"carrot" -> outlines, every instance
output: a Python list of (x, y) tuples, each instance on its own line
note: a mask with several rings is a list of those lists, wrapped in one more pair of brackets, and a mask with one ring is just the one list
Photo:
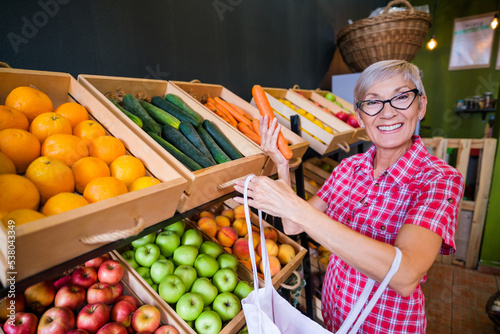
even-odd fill
[(250, 127), (252, 127), (252, 124), (250, 120), (237, 111), (234, 110), (230, 104), (223, 100), (218, 97), (213, 98), (216, 102), (216, 106), (218, 105), (222, 105), (234, 118), (237, 122), (241, 122), (246, 124)]
[[(260, 85), (254, 85), (252, 89), (252, 95), (261, 115), (263, 116), (267, 115), (269, 120), (269, 125), (274, 118), (275, 118), (272, 107), (270, 105), (265, 93), (263, 89)], [(289, 147), (287, 141), (284, 137), (281, 130), (278, 136), (277, 144), (278, 148), (285, 158), (288, 160), (293, 156), (293, 153)]]
[(238, 123), (227, 109), (217, 101), (215, 99), (215, 107), (222, 113), (223, 113), (228, 120), (231, 126), (237, 127), (237, 123)]
[(233, 104), (231, 104), (231, 105), (234, 109), (240, 113), (245, 117), (249, 119), (251, 122), (253, 119), (253, 117), (246, 112), (244, 110), (237, 106)]
[(259, 135), (257, 134), (245, 123), (240, 122), (237, 127), (243, 134), (252, 140), (259, 145), (261, 144), (261, 139)]
[(258, 118), (254, 118), (252, 121), (253, 129), (259, 136), (260, 138), (260, 122)]
[(205, 105), (205, 106), (227, 122), (229, 123), (229, 119), (223, 113), (217, 109), (213, 103), (209, 102), (208, 101)]

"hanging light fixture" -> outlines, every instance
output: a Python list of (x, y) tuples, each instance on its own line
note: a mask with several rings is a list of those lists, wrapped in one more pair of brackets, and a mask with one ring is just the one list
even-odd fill
[(431, 39), (427, 42), (426, 47), (427, 49), (432, 51), (433, 50), (436, 48), (438, 43), (437, 42), (435, 38), (434, 32), (435, 30), (435, 20), (437, 8), (437, 0), (435, 0), (434, 7), (434, 13), (432, 17), (432, 32)]
[(498, 26), (499, 22), (498, 17), (498, 13), (495, 13), (494, 17), (490, 24), (490, 26), (492, 29), (496, 29)]

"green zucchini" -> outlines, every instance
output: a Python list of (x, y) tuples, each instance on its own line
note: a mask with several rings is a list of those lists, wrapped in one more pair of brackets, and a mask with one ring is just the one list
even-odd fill
[(202, 124), (203, 128), (210, 134), (215, 141), (226, 154), (233, 160), (238, 159), (244, 157), (238, 150), (221, 131), (216, 124), (208, 120), (204, 120)]
[(163, 126), (163, 128), (161, 136), (173, 145), (178, 149), (204, 168), (209, 167), (216, 164), (211, 161), (199, 150), (177, 129), (167, 124)]
[(180, 124), (180, 120), (175, 117), (164, 110), (155, 106), (152, 104), (142, 100), (138, 100), (141, 105), (152, 118), (158, 123), (163, 125), (167, 124), (172, 126), (177, 129), (178, 129)]
[(165, 97), (165, 99), (172, 103), (183, 110), (185, 112), (191, 115), (200, 123), (203, 121), (203, 118), (195, 111), (190, 107), (177, 95), (169, 93)]
[(169, 101), (160, 96), (154, 96), (151, 101), (153, 105), (162, 109), (169, 113), (181, 121), (187, 121), (191, 123), (195, 126), (200, 126), (202, 121), (198, 120), (175, 105)]
[(160, 136), (153, 132), (148, 131), (147, 133), (159, 144), (173, 156), (191, 171), (194, 171), (202, 169), (202, 167), (190, 158)]
[(146, 132), (149, 131), (159, 134), (161, 133), (161, 126), (152, 119), (149, 115), (144, 109), (135, 97), (130, 94), (126, 94), (123, 98), (123, 102), (124, 108), (141, 119), (143, 122), (143, 128)]
[(213, 158), (210, 152), (192, 124), (189, 122), (181, 122), (179, 126), (180, 131), (193, 145), (211, 161), (212, 161), (215, 166), (216, 162)]
[(125, 109), (117, 103), (114, 99), (110, 98), (108, 99), (122, 112), (128, 117), (141, 128), (143, 127), (143, 123), (141, 119)]
[(215, 161), (219, 164), (226, 162), (231, 161), (231, 159), (217, 144), (208, 132), (202, 127), (197, 127), (196, 130), (204, 142), (211, 153)]

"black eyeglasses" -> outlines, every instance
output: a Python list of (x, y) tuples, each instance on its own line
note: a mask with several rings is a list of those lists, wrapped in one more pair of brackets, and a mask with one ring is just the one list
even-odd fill
[(401, 93), (395, 96), (390, 99), (382, 101), (383, 100), (365, 100), (356, 102), (356, 106), (365, 113), (370, 116), (375, 116), (383, 110), (385, 103), (389, 103), (393, 108), (400, 110), (405, 110), (409, 108), (412, 104), (419, 92), (418, 88), (414, 88), (414, 89)]

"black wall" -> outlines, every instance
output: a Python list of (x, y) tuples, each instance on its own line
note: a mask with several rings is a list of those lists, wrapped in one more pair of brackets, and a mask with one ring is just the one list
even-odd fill
[(16, 68), (67, 72), (76, 77), (79, 73), (188, 81), (196, 78), (207, 83), (222, 84), (245, 99), (249, 100), (252, 85), (288, 88), (297, 83), (303, 88), (317, 88), (327, 70), (335, 48), (335, 33), (346, 24), (348, 19), (356, 20), (368, 16), (373, 9), (386, 5), (387, 1), (365, 0), (249, 0), (115, 1), (49, 0), (29, 1), (3, 0), (0, 13), (0, 60)]

